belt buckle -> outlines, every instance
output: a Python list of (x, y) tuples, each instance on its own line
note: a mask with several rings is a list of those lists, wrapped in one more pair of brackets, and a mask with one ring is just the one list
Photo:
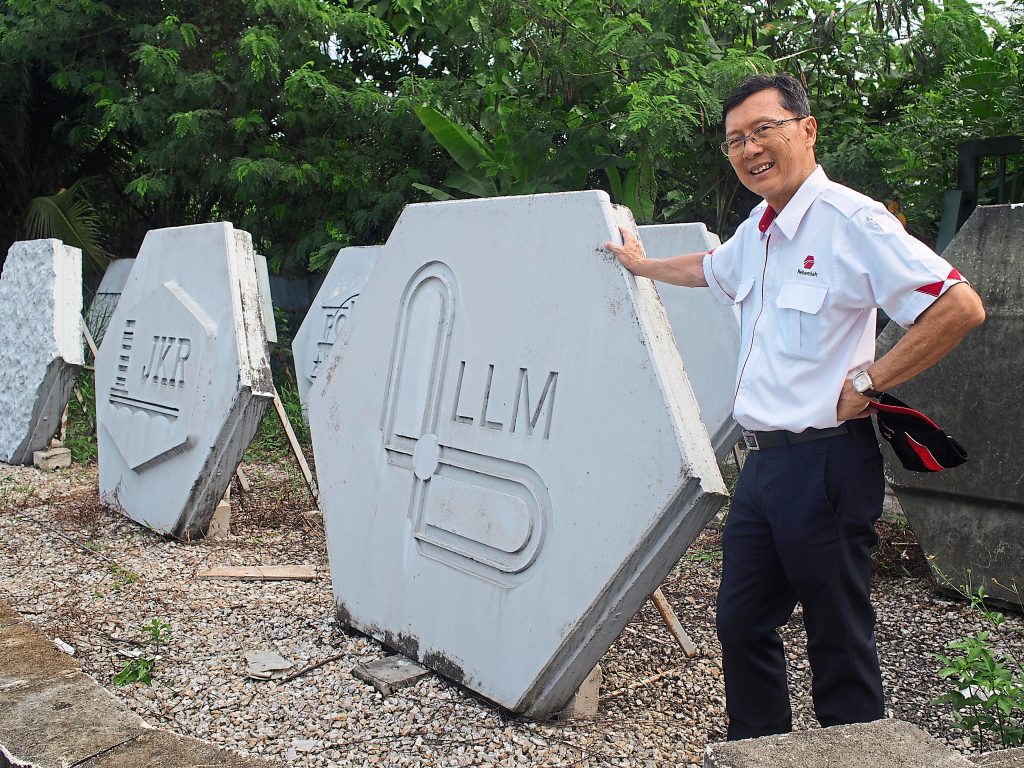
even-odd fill
[(745, 446), (748, 450), (761, 450), (755, 433), (751, 431), (743, 430), (742, 435)]

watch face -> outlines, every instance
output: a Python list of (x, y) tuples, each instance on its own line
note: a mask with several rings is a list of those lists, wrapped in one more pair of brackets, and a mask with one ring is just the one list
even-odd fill
[(872, 388), (872, 382), (869, 375), (866, 371), (862, 371), (855, 376), (852, 382), (854, 390), (863, 395), (868, 390)]

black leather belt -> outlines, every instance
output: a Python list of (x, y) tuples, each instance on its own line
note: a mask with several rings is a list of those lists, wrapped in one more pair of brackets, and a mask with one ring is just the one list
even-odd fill
[(836, 427), (830, 428), (809, 428), (801, 432), (792, 432), (787, 430), (757, 431), (742, 430), (742, 436), (745, 446), (750, 450), (757, 450), (812, 441), (851, 433), (848, 423), (844, 423)]

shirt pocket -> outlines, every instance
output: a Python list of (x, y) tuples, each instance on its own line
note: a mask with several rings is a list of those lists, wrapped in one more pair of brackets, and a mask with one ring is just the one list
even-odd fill
[(776, 301), (779, 317), (779, 340), (781, 353), (788, 357), (816, 362), (822, 362), (825, 358), (828, 328), (827, 313), (822, 311), (829, 289), (827, 285), (818, 283), (796, 282), (785, 282), (781, 287)]
[(741, 304), (750, 292), (751, 289), (755, 281), (755, 278), (751, 277), (740, 282), (737, 288), (734, 301), (734, 304)]

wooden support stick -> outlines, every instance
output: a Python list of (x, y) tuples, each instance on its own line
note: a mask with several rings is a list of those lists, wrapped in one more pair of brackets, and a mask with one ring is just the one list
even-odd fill
[(84, 318), (82, 316), (81, 321), (82, 331), (94, 359), (94, 361), (98, 354), (98, 350)]
[(687, 657), (692, 658), (698, 654), (696, 646), (686, 633), (674, 611), (662, 592), (660, 587), (650, 596), (669, 630), (675, 637)]
[(60, 445), (64, 445), (66, 440), (67, 426), (69, 408), (69, 404), (66, 404), (63, 410), (60, 423), (59, 436)]
[(238, 479), (240, 488), (244, 492), (249, 492), (251, 488), (250, 484), (240, 465), (236, 469), (236, 475)]
[(320, 504), (318, 488), (312, 474), (284, 408), (283, 404), (275, 386), (274, 393), (274, 406), (284, 429), (289, 442), (298, 463), (308, 486), (315, 505), (319, 508)]

